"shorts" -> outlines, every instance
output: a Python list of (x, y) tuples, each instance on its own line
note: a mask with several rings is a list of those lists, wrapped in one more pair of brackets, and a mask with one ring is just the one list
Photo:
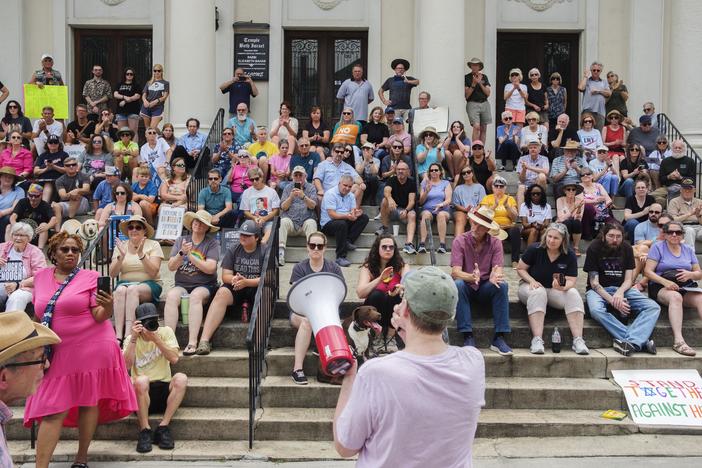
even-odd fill
[[(396, 208), (390, 212), (390, 220), (393, 221), (399, 221), (405, 223), (407, 223), (407, 219), (401, 219), (400, 214), (400, 212), (404, 209), (400, 208)], [(408, 214), (410, 212), (414, 212), (414, 210), (408, 210)]]
[(150, 414), (155, 414), (164, 413), (166, 409), (169, 392), (170, 382), (159, 381), (149, 382), (149, 396), (150, 400), (148, 412)]
[(207, 289), (210, 295), (209, 299), (211, 300), (219, 287), (219, 283), (211, 283), (213, 284), (208, 284), (189, 287), (184, 286), (176, 284), (175, 287), (179, 287), (185, 290), (189, 294), (191, 294), (193, 290), (198, 289), (196, 288), (202, 287)]
[(466, 109), (471, 126), (478, 124), (483, 125), (492, 124), (492, 119), (490, 105), (488, 101), (481, 102), (469, 101), (466, 104)]
[(140, 115), (142, 115), (148, 117), (157, 117), (161, 116), (164, 110), (164, 105), (160, 105), (155, 107), (149, 108), (142, 106), (140, 110)]
[[(151, 302), (158, 305), (162, 291), (162, 286), (153, 280), (145, 280), (147, 281), (142, 281), (135, 284), (146, 284), (150, 288), (151, 292)], [(136, 282), (122, 281), (118, 281), (115, 286), (115, 290), (119, 286), (125, 284), (133, 284)]]
[(271, 231), (273, 226), (273, 221), (266, 221), (262, 227), (262, 232), (265, 233)]
[(525, 120), (525, 116), (526, 114), (525, 110), (518, 110), (507, 108), (506, 107), (505, 111), (509, 111), (512, 113), (513, 117), (513, 122), (515, 123), (519, 123), (524, 124)]
[[(90, 209), (90, 204), (87, 198), (82, 197), (80, 202), (78, 211), (77, 211), (76, 215), (82, 215), (87, 213)], [(63, 201), (59, 202), (62, 210), (62, 216), (67, 218), (69, 211), (69, 202)]]
[(115, 118), (117, 122), (122, 121), (132, 120), (139, 119), (140, 116), (137, 114), (116, 114)]

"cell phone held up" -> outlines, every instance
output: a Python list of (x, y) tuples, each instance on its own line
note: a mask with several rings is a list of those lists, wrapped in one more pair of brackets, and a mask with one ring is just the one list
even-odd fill
[(561, 272), (562, 273), (554, 273), (553, 277), (556, 279), (559, 285), (559, 286), (563, 287), (566, 285), (566, 281), (565, 274)]
[(299, 182), (295, 182), (294, 184), (294, 188), (300, 190), (298, 189), (302, 189), (302, 184)]
[(112, 290), (111, 289), (111, 278), (108, 276), (100, 276), (97, 280), (97, 287), (98, 291), (102, 291), (108, 294), (111, 294)]

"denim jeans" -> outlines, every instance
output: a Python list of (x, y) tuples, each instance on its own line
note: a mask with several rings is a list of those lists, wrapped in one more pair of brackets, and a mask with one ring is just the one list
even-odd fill
[(625, 197), (629, 197), (633, 195), (634, 191), (635, 181), (633, 177), (624, 180), (619, 187), (618, 193)]
[(455, 283), (458, 289), (458, 301), (456, 318), (457, 320), (457, 328), (459, 332), (472, 332), (472, 321), (470, 300), (473, 299), (486, 304), (492, 308), (495, 332), (509, 333), (511, 331), (509, 323), (509, 310), (508, 287), (507, 283), (501, 283), (499, 288), (489, 281), (481, 281), (478, 290), (473, 289), (469, 284), (462, 280), (456, 280)]
[[(587, 291), (586, 298), (591, 317), (600, 323), (614, 338), (632, 343), (637, 346), (642, 347), (650, 337), (654, 329), (661, 310), (658, 304), (633, 287), (624, 293), (631, 311), (628, 325), (619, 320), (613, 313), (609, 311), (607, 302), (596, 292), (592, 290)], [(618, 288), (613, 286), (604, 288), (610, 295), (614, 294)]]
[[(635, 228), (639, 225), (639, 220), (633, 218), (628, 220), (624, 224), (624, 228), (630, 243), (633, 245), (634, 244)], [(640, 219), (647, 220), (648, 217)]]
[(619, 184), (619, 180), (618, 176), (610, 173), (607, 173), (598, 180), (598, 181), (605, 189), (609, 194), (615, 194), (618, 192)]

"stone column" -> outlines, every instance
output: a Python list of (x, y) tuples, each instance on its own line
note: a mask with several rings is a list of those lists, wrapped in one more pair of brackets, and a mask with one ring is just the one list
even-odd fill
[(415, 1), (416, 24), (415, 37), (416, 63), (412, 63), (408, 74), (421, 80), (420, 84), (413, 93), (413, 105), (415, 105), (419, 91), (428, 91), (431, 95), (431, 106), (449, 106), (449, 122), (455, 120), (467, 121), (465, 110), (464, 85), (464, 75), (469, 72), (466, 65), (464, 31), (465, 5), (463, 0), (439, 0), (435, 1)]
[[(14, 99), (23, 103), (23, 84), (29, 80), (31, 73), (24, 69), (25, 37), (31, 34), (27, 31), (23, 31), (23, 6), (21, 0), (9, 0), (3, 3), (3, 15), (7, 18), (0, 29), (0, 43), (13, 46), (3, 47), (0, 51), (0, 61), (3, 71), (0, 79), (10, 92), (8, 99)], [(5, 101), (2, 106), (3, 112), (8, 101)], [(36, 62), (40, 63), (40, 58), (36, 58)]]
[(218, 91), (215, 76), (215, 10), (214, 0), (201, 0), (194, 2), (187, 0), (172, 0), (167, 3), (169, 21), (167, 35), (165, 77), (170, 83), (170, 95), (167, 107), (167, 120), (173, 123), (177, 134), (185, 133), (185, 122), (190, 117), (197, 117), (201, 123), (201, 131), (207, 131), (215, 114), (215, 96)]

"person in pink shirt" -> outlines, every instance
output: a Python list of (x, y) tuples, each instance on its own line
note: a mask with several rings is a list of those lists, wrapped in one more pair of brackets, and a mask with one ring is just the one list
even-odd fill
[(285, 140), (281, 140), (278, 145), (279, 149), (279, 153), (270, 157), (269, 164), (271, 169), (268, 184), (272, 188), (277, 189), (280, 185), (280, 189), (284, 188), (286, 182), (289, 183), (290, 175), (290, 168), (291, 154), (288, 154), (289, 143)]
[(233, 159), (233, 164), (231, 170), (226, 178), (226, 182), (230, 183), (230, 187), (232, 194), (232, 201), (234, 205), (235, 219), (239, 219), (240, 215), (239, 208), (240, 199), (242, 194), (247, 188), (252, 186), (252, 183), (248, 177), (248, 170), (252, 168), (258, 167), (256, 159), (251, 157), (251, 155), (246, 149), (242, 149), (237, 152), (237, 157)]
[(0, 167), (12, 167), (20, 177), (27, 177), (33, 172), (33, 160), (32, 153), (22, 146), (22, 134), (18, 131), (12, 131), (9, 136), (9, 143), (5, 150), (0, 153)]
[(458, 299), (458, 290), (450, 275), (435, 267), (425, 267), (405, 274), (400, 285), (404, 292), (402, 301), (394, 308), (392, 324), (405, 343), (405, 349), (389, 355), (369, 360), (357, 372), (355, 363), (344, 377), (333, 422), (334, 441), (337, 452), (344, 457), (358, 456), (356, 467), (472, 467), (472, 447), (480, 411), (485, 402), (485, 364), (481, 353), (473, 347), (457, 347), (446, 344), (442, 338), (443, 330), (454, 320)]

